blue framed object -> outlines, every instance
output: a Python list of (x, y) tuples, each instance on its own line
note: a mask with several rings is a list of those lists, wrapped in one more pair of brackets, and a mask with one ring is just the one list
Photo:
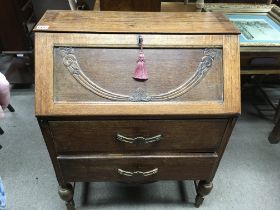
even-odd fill
[(267, 15), (265, 14), (226, 14), (226, 15), (235, 25), (239, 29), (241, 33), (240, 40), (241, 43), (278, 43), (280, 44), (280, 25)]
[(3, 210), (6, 208), (6, 195), (4, 189), (4, 188), (1, 177), (0, 178), (0, 210), (4, 209)]

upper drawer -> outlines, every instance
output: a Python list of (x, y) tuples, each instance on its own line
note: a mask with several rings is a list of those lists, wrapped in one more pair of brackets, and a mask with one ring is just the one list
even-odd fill
[(55, 147), (58, 154), (63, 154), (79, 152), (82, 153), (95, 153), (108, 152), (117, 154), (141, 152), (151, 153), (152, 152), (215, 152), (220, 143), (225, 131), (228, 121), (225, 119), (202, 119), (198, 120), (113, 120), (107, 121), (102, 120), (96, 121), (49, 121), (50, 130), (51, 130)]
[(238, 37), (234, 35), (157, 35), (141, 34), (144, 46), (145, 66), (148, 72), (148, 80), (142, 81), (133, 79), (139, 52), (138, 39), (139, 35), (133, 34), (54, 34), (36, 33), (36, 115), (153, 115), (163, 114), (167, 115), (182, 114), (228, 114), (238, 113), (240, 109), (239, 76), (239, 58)]

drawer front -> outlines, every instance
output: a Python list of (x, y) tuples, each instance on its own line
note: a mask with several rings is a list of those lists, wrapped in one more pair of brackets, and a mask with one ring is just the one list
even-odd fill
[(139, 151), (148, 153), (155, 152), (214, 152), (218, 146), (224, 134), (227, 123), (227, 119), (210, 119), (196, 120), (136, 120), (94, 121), (50, 121), (49, 124), (53, 137), (56, 150), (58, 154), (64, 154), (76, 152), (85, 152), (90, 153), (95, 152), (124, 153), (135, 152)]
[(217, 155), (204, 153), (206, 154), (194, 155), (190, 154), (185, 155), (149, 156), (124, 156), (120, 155), (100, 156), (59, 156), (58, 159), (64, 180), (67, 182), (78, 181), (117, 181), (134, 182), (164, 180), (206, 180), (211, 176), (217, 160), (218, 160)]

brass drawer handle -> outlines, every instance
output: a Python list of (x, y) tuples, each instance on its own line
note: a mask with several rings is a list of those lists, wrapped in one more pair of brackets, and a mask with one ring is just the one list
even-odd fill
[(158, 173), (158, 168), (155, 168), (155, 169), (148, 171), (142, 172), (144, 171), (127, 171), (120, 169), (118, 169), (118, 173), (121, 175), (125, 176), (129, 176), (129, 177), (137, 175), (146, 176), (150, 176)]
[(161, 140), (162, 139), (162, 135), (161, 134), (151, 137), (146, 138), (144, 137), (138, 137), (132, 138), (126, 137), (120, 134), (117, 134), (117, 140), (122, 142), (134, 144), (142, 144), (156, 142)]

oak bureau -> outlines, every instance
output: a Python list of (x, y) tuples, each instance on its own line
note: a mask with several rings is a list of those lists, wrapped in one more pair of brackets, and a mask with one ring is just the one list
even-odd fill
[(35, 27), (36, 85), (35, 91), (36, 115), (50, 155), (59, 185), (59, 195), (66, 203), (68, 209), (74, 209), (72, 182), (117, 181), (139, 183), (161, 180), (195, 180), (197, 195), (195, 203), (199, 207), (212, 188), (212, 181), (240, 111), (239, 31), (222, 14), (210, 13), (165, 13), (53, 11), (48, 11)]

